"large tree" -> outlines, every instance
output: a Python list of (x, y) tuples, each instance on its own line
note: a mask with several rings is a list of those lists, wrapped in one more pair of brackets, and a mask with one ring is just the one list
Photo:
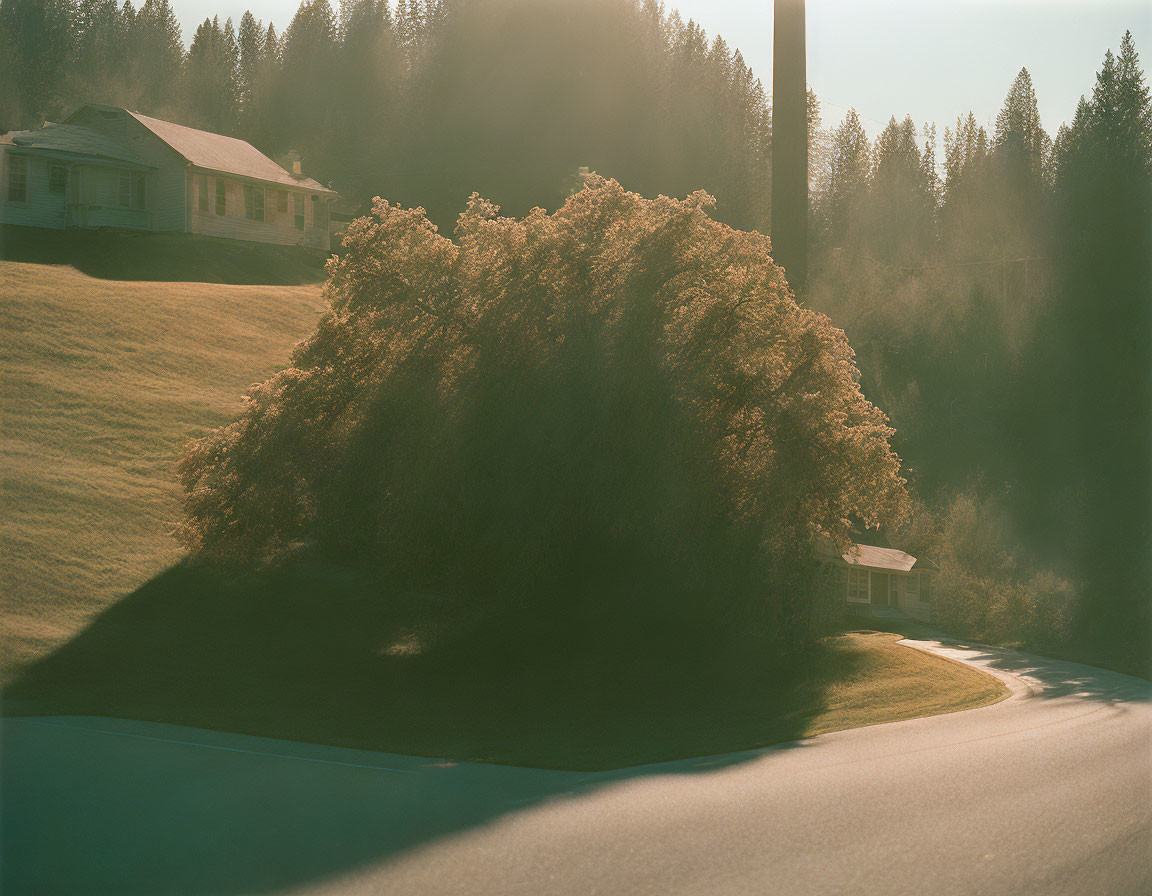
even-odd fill
[(649, 200), (595, 177), (552, 216), (539, 208), (524, 219), (500, 218), (494, 206), (474, 196), (449, 241), (422, 214), (377, 201), (371, 216), (352, 224), (342, 257), (330, 263), (329, 312), (285, 370), (251, 392), (242, 418), (195, 444), (183, 464), (188, 542), (197, 551), (252, 562), (302, 553), (380, 565), (404, 581), (506, 606), (536, 605), (564, 614), (592, 602), (610, 614), (631, 606), (641, 619), (743, 615), (786, 643), (809, 634), (815, 608), (806, 590), (813, 538), (823, 532), (845, 543), (854, 514), (872, 526), (899, 520), (905, 490), (884, 415), (862, 397), (848, 340), (824, 317), (797, 305), (761, 234), (737, 232), (709, 218), (710, 196)]

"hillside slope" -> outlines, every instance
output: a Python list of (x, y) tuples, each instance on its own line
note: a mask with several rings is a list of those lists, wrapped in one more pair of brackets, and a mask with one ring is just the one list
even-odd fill
[(174, 467), (185, 441), (236, 415), (246, 386), (283, 366), (293, 344), (313, 328), (323, 301), (316, 286), (249, 286), (96, 280), (72, 268), (0, 262), (0, 576), (0, 676), (6, 714), (109, 715), (389, 751), (569, 768), (611, 768), (682, 756), (727, 752), (858, 725), (962, 709), (1000, 699), (1003, 688), (984, 674), (899, 646), (894, 635), (858, 632), (824, 640), (785, 671), (763, 652), (723, 669), (703, 668), (688, 656), (675, 668), (587, 650), (561, 630), (523, 641), (509, 640), (506, 617), (478, 614), (457, 596), (411, 593), (367, 571), (306, 563), (239, 576), (174, 563), (182, 553), (169, 535), (181, 513)]
[(283, 366), (293, 345), (312, 329), (322, 305), (319, 286), (246, 286), (183, 282), (122, 282), (91, 278), (73, 268), (0, 261), (0, 597), (0, 683), (8, 682), (21, 667), (71, 638), (96, 614), (175, 560), (181, 551), (169, 535), (180, 514), (174, 465), (187, 441), (235, 415), (246, 387)]

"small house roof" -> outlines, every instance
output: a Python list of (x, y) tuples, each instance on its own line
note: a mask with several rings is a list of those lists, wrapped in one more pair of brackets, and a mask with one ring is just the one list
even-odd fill
[(916, 564), (918, 559), (907, 553), (897, 549), (858, 544), (854, 544), (850, 550), (842, 555), (843, 560), (850, 565), (856, 565), (879, 569), (885, 569), (902, 572), (909, 572)]
[(833, 561), (837, 558), (850, 565), (897, 572), (909, 572), (914, 569), (919, 570), (933, 570), (939, 568), (928, 559), (919, 559), (903, 551), (894, 548), (855, 543), (851, 544), (848, 551), (841, 553), (830, 537), (818, 536), (814, 547), (816, 555), (824, 561)]
[(39, 129), (15, 132), (7, 135), (12, 144), (41, 150), (58, 154), (100, 159), (139, 167), (154, 168), (151, 164), (124, 145), (96, 131), (76, 125), (62, 124), (48, 124)]
[(311, 178), (291, 174), (246, 141), (154, 118), (119, 107), (96, 104), (86, 104), (96, 109), (121, 111), (131, 116), (195, 167), (336, 196), (335, 192)]

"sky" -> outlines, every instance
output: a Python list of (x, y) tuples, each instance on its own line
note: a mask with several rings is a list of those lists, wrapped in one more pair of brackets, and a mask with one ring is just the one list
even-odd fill
[[(1152, 3), (1147, 0), (808, 0), (808, 81), (821, 98), (824, 125), (835, 125), (853, 105), (874, 137), (891, 115), (911, 115), (916, 123), (935, 122), (940, 132), (970, 110), (982, 124), (991, 125), (1019, 68), (1028, 67), (1036, 88), (1042, 121), (1050, 134), (1071, 118), (1080, 95), (1090, 93), (1106, 49), (1117, 50), (1124, 30), (1131, 30), (1146, 71), (1152, 72)], [(678, 8), (684, 18), (693, 18), (712, 35), (719, 33), (742, 53), (767, 88), (771, 81), (772, 39), (772, 0), (665, 0), (669, 8)], [(213, 15), (238, 20), (245, 9), (282, 32), (299, 4), (299, 0), (172, 0), (188, 42), (198, 22)]]

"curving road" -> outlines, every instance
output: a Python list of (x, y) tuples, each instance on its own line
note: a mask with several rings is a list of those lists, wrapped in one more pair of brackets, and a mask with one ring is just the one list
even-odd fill
[(298, 744), (148, 723), (86, 718), (7, 719), (2, 732), (3, 893), (96, 893), (503, 894), (959, 894), (1070, 894), (1152, 894), (1152, 684), (1131, 677), (1006, 650), (905, 642), (985, 669), (1007, 682), (1012, 695), (998, 704), (976, 710), (831, 734), (767, 750), (592, 774), (464, 764)]

